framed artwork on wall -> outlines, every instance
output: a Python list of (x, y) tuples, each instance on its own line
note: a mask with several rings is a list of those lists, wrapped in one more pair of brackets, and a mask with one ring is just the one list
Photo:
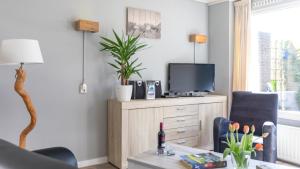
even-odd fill
[(128, 7), (127, 10), (127, 34), (132, 34), (137, 35), (141, 34), (141, 37), (152, 39), (160, 39), (161, 37), (161, 16), (159, 12), (152, 11), (150, 10), (140, 9)]

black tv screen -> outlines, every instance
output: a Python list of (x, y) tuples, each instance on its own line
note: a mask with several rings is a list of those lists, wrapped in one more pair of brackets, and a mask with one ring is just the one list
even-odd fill
[(213, 64), (204, 64), (174, 63), (170, 63), (169, 66), (169, 73), (168, 77), (169, 82), (168, 86), (170, 92), (181, 92), (179, 93), (188, 92), (198, 91), (201, 92), (213, 92), (215, 89), (215, 65)]

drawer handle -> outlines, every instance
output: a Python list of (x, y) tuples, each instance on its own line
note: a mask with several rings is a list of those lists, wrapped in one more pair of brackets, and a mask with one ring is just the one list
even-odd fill
[(178, 111), (182, 111), (186, 109), (184, 108), (178, 108), (176, 110)]
[(179, 119), (177, 119), (177, 122), (184, 122), (186, 120), (183, 118)]
[(182, 141), (177, 141), (177, 144), (185, 144), (187, 142), (184, 140), (180, 140)]
[(178, 132), (176, 133), (185, 133), (186, 131), (186, 129), (180, 129), (176, 131)]

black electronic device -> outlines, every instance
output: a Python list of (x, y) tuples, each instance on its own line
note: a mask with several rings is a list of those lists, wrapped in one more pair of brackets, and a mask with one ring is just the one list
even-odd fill
[(200, 92), (213, 92), (215, 89), (215, 65), (213, 64), (200, 64), (180, 63), (170, 63), (168, 69), (168, 88), (170, 92), (175, 93), (179, 93)]
[(164, 98), (177, 98), (181, 96), (177, 95), (177, 93), (175, 93), (165, 92), (163, 96), (161, 97)]
[(155, 98), (161, 98), (162, 92), (161, 81), (157, 80), (155, 80)]
[(135, 80), (137, 81), (129, 81), (129, 84), (133, 86), (132, 95), (132, 99), (145, 99), (145, 82), (144, 82), (140, 80)]

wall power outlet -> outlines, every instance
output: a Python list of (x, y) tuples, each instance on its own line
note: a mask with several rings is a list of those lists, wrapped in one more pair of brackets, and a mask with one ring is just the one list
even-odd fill
[(80, 83), (80, 93), (82, 94), (86, 94), (87, 92), (87, 84), (86, 83), (82, 83), (81, 85)]

